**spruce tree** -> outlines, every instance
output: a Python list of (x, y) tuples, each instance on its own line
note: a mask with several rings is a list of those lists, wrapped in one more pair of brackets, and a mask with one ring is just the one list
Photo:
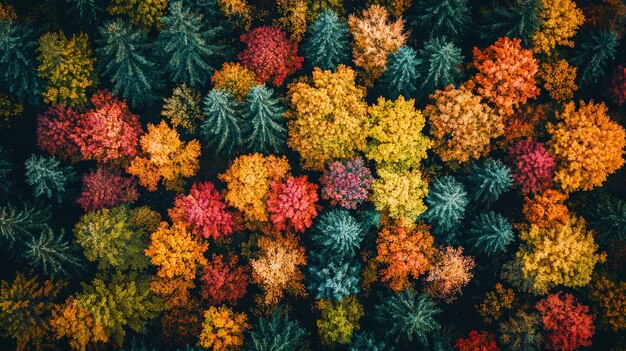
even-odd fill
[(246, 100), (243, 104), (243, 121), (242, 130), (244, 138), (244, 142), (250, 150), (254, 152), (273, 153), (279, 153), (284, 149), (287, 130), (285, 126), (284, 109), (279, 103), (278, 99), (272, 98), (273, 90), (262, 85), (251, 88), (247, 95)]
[(48, 157), (32, 155), (25, 163), (25, 171), (26, 182), (32, 187), (35, 197), (45, 197), (49, 199), (55, 198), (58, 203), (61, 203), (66, 192), (66, 188), (69, 181), (73, 178), (74, 174), (71, 166), (61, 166), (60, 162), (52, 156)]
[(9, 92), (17, 97), (20, 102), (38, 104), (41, 102), (42, 83), (37, 74), (37, 69), (36, 52), (39, 45), (33, 29), (29, 23), (19, 23), (12, 20), (0, 19), (0, 65), (2, 68), (0, 71), (0, 83), (7, 88)]
[(307, 36), (302, 47), (305, 58), (312, 67), (318, 67), (324, 70), (335, 70), (338, 65), (350, 62), (350, 49), (348, 31), (348, 26), (331, 10), (325, 10), (319, 16), (309, 27)]
[(188, 8), (184, 7), (181, 2), (177, 1), (170, 4), (168, 14), (161, 19), (163, 27), (157, 40), (157, 49), (165, 64), (165, 69), (169, 74), (172, 81), (178, 84), (184, 82), (191, 86), (199, 86), (208, 81), (207, 77), (211, 76), (216, 61), (223, 56), (225, 49), (218, 41), (224, 30), (219, 26), (208, 27), (203, 20), (203, 15), (193, 12)]
[(596, 202), (593, 202), (593, 206), (586, 210), (587, 218), (589, 220), (589, 224), (596, 230), (601, 240), (605, 242), (613, 240), (617, 240), (622, 242), (626, 240), (626, 201), (611, 197), (607, 197)]
[(421, 84), (418, 96), (421, 99), (427, 98), (429, 94), (450, 84), (454, 83), (460, 78), (461, 74), (460, 70), (463, 60), (460, 49), (452, 42), (444, 38), (432, 38), (426, 42), (424, 48), (420, 50), (418, 57), (418, 64), (417, 69)]
[(65, 0), (70, 3), (70, 11), (74, 14), (78, 16), (79, 21), (83, 23), (90, 24), (95, 23), (98, 17), (102, 12), (102, 8), (98, 4), (98, 0)]
[(437, 314), (441, 313), (441, 309), (437, 308), (434, 302), (424, 294), (418, 295), (408, 289), (384, 299), (384, 300), (374, 307), (374, 317), (384, 331), (388, 338), (397, 342), (401, 340), (411, 342), (416, 339), (423, 344), (428, 343), (428, 336), (433, 332), (440, 329), (440, 325), (435, 318)]
[(386, 97), (394, 100), (401, 96), (405, 97), (407, 100), (414, 96), (417, 91), (418, 78), (420, 77), (420, 73), (417, 68), (419, 64), (416, 51), (410, 47), (406, 46), (402, 46), (395, 52), (390, 53), (388, 58), (386, 71), (382, 74), (381, 81)]
[(116, 95), (121, 96), (128, 101), (131, 106), (136, 107), (148, 105), (158, 100), (157, 92), (161, 85), (155, 63), (151, 61), (151, 46), (146, 33), (119, 18), (108, 22), (99, 28), (102, 39), (98, 41), (99, 46), (97, 50), (99, 67), (103, 74), (111, 79), (112, 85), (112, 92)]
[(541, 22), (540, 14), (542, 9), (542, 4), (541, 0), (515, 0), (502, 5), (495, 3), (493, 9), (489, 14), (486, 21), (487, 22), (479, 32), (482, 38), (489, 44), (491, 44), (501, 37), (506, 36), (510, 38), (517, 38), (521, 39), (524, 46), (528, 47), (531, 45), (532, 37), (536, 30), (540, 26)]
[(9, 244), (4, 248), (11, 248), (16, 241), (23, 241), (23, 238), (33, 237), (39, 232), (47, 228), (50, 215), (49, 209), (40, 209), (23, 203), (23, 209), (18, 209), (10, 203), (0, 207), (0, 238)]
[(484, 159), (480, 164), (472, 164), (469, 168), (467, 176), (467, 187), (474, 201), (481, 203), (490, 202), (497, 200), (501, 194), (509, 190), (513, 182), (511, 177), (509, 168), (499, 160)]
[(604, 74), (609, 62), (615, 58), (616, 53), (616, 49), (619, 43), (618, 39), (615, 33), (609, 30), (604, 29), (590, 32), (583, 36), (577, 43), (572, 57), (571, 62), (578, 67), (577, 81), (579, 85), (584, 87), (597, 82)]
[(471, 17), (470, 10), (467, 0), (418, 0), (415, 7), (417, 11), (413, 22), (413, 26), (421, 31), (425, 30), (430, 38), (445, 36), (456, 38), (465, 32), (469, 25), (468, 21)]
[(393, 351), (395, 347), (388, 345), (382, 341), (377, 339), (373, 333), (365, 331), (367, 332), (359, 332), (355, 333), (351, 342), (348, 347), (348, 351), (361, 351), (365, 350), (372, 351)]
[(203, 100), (203, 112), (205, 119), (201, 127), (200, 133), (208, 146), (215, 147), (215, 154), (229, 155), (243, 144), (241, 128), (242, 123), (239, 110), (239, 106), (234, 97), (228, 91), (212, 89)]
[(445, 241), (447, 242), (453, 238), (451, 234), (460, 223), (464, 216), (466, 207), (468, 203), (467, 193), (463, 185), (451, 176), (444, 176), (435, 180), (430, 186), (429, 193), (425, 199), (428, 209), (424, 216), (433, 226), (434, 233), (440, 235), (446, 235)]
[(355, 255), (360, 246), (364, 236), (364, 229), (355, 218), (350, 215), (349, 211), (342, 209), (334, 209), (330, 211), (323, 213), (316, 224), (312, 236), (313, 242), (321, 249), (321, 253), (325, 256), (327, 260), (333, 260), (340, 261), (352, 259)]
[(514, 234), (513, 229), (505, 217), (492, 211), (479, 214), (472, 222), (469, 231), (470, 237), (470, 241), (473, 245), (473, 250), (478, 253), (483, 253), (489, 256), (494, 254), (506, 252), (507, 247), (514, 239)]
[(39, 235), (30, 237), (25, 243), (25, 250), (23, 254), (24, 259), (33, 267), (44, 272), (47, 275), (52, 277), (63, 276), (70, 276), (82, 263), (76, 255), (74, 249), (70, 243), (64, 240), (64, 231), (62, 230), (57, 234), (50, 228), (44, 228)]
[(244, 350), (249, 351), (300, 351), (308, 348), (307, 337), (309, 334), (301, 325), (298, 321), (290, 320), (288, 316), (285, 312), (274, 310), (270, 317), (260, 319), (258, 323), (248, 334), (247, 340), (244, 344)]
[(327, 255), (310, 252), (310, 262), (308, 267), (309, 273), (309, 277), (307, 286), (310, 294), (317, 299), (330, 299), (338, 301), (349, 295), (358, 294), (360, 290), (360, 270), (361, 266), (359, 262), (355, 260), (336, 261), (327, 259)]

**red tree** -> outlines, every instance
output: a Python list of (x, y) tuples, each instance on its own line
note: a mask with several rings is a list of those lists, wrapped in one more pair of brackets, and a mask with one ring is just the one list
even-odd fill
[(38, 144), (42, 150), (46, 151), (62, 160), (67, 161), (76, 162), (81, 160), (80, 147), (76, 141), (77, 128), (80, 117), (75, 111), (62, 105), (58, 105), (48, 109), (48, 110), (38, 116), (37, 135)]
[(244, 297), (247, 291), (248, 282), (250, 281), (250, 267), (238, 265), (238, 257), (234, 254), (226, 264), (222, 255), (213, 255), (212, 259), (204, 268), (203, 273), (200, 279), (202, 283), (201, 290), (201, 295), (203, 299), (216, 306), (226, 302), (232, 305), (236, 304), (238, 300)]
[(480, 331), (472, 330), (466, 338), (460, 338), (456, 341), (455, 346), (459, 351), (500, 351), (494, 339), (493, 335), (488, 332), (484, 331)]
[(139, 196), (136, 187), (136, 180), (124, 177), (117, 173), (99, 167), (97, 170), (83, 174), (83, 183), (81, 195), (76, 201), (86, 212), (114, 206), (123, 203), (131, 203), (137, 200)]
[(591, 345), (591, 339), (595, 331), (593, 323), (593, 315), (588, 313), (589, 308), (578, 303), (571, 294), (563, 294), (560, 292), (555, 294), (550, 295), (537, 303), (536, 308), (540, 313), (545, 332), (544, 341), (545, 346), (548, 350), (565, 351), (572, 351), (582, 347), (586, 347)]
[(168, 210), (168, 212), (173, 221), (181, 221), (191, 228), (192, 232), (205, 238), (211, 237), (215, 239), (223, 235), (230, 235), (239, 228), (241, 222), (237, 213), (233, 210), (228, 209), (222, 197), (213, 184), (208, 182), (197, 183), (192, 186), (189, 195), (179, 195), (175, 200), (175, 208)]
[(535, 141), (525, 140), (521, 140), (509, 148), (507, 160), (511, 168), (512, 177), (516, 184), (520, 186), (522, 193), (540, 192), (548, 188), (552, 184), (556, 163), (553, 155), (548, 152), (542, 143)]
[(270, 26), (262, 26), (254, 29), (248, 33), (241, 36), (242, 42), (246, 44), (246, 48), (238, 56), (239, 60), (247, 67), (256, 73), (259, 82), (264, 83), (271, 80), (274, 85), (278, 86), (282, 85), (284, 80), (287, 76), (296, 72), (302, 66), (303, 58), (297, 55), (298, 50), (297, 45), (288, 40), (285, 32)]
[(318, 214), (319, 207), (316, 203), (318, 199), (317, 191), (318, 185), (309, 182), (307, 176), (294, 177), (290, 176), (283, 182), (272, 182), (270, 186), (271, 189), (267, 201), (268, 210), (270, 213), (270, 219), (277, 230), (284, 230), (291, 228), (299, 232), (303, 232), (312, 225), (312, 221)]

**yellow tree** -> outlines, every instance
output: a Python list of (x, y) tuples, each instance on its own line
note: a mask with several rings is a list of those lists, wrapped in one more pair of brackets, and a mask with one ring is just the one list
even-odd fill
[(211, 306), (204, 314), (204, 321), (202, 325), (202, 330), (199, 337), (199, 345), (206, 348), (209, 348), (214, 351), (229, 351), (240, 350), (244, 343), (244, 331), (251, 327), (247, 322), (247, 316), (243, 313), (236, 313), (231, 309), (225, 306), (217, 307)]
[(559, 102), (564, 102), (572, 99), (574, 94), (578, 87), (575, 81), (578, 68), (571, 66), (566, 60), (562, 59), (557, 61), (543, 63), (541, 66), (540, 77), (543, 81), (543, 86), (549, 93), (549, 97)]
[(378, 170), (378, 178), (374, 179), (371, 187), (372, 191), (372, 200), (377, 210), (383, 212), (407, 225), (413, 223), (416, 218), (426, 210), (424, 199), (428, 193), (428, 184), (422, 177), (422, 173), (418, 170), (392, 171), (382, 168)]
[(112, 15), (122, 15), (128, 17), (131, 24), (141, 27), (146, 31), (155, 26), (160, 26), (160, 19), (164, 14), (165, 9), (167, 6), (167, 0), (112, 0), (108, 8), (108, 12)]
[(585, 18), (582, 11), (577, 7), (575, 2), (571, 0), (541, 0), (541, 9), (539, 16), (541, 20), (541, 24), (535, 32), (532, 39), (534, 47), (534, 51), (549, 54), (558, 45), (573, 47), (575, 43), (569, 39), (574, 36), (579, 28), (583, 23)]

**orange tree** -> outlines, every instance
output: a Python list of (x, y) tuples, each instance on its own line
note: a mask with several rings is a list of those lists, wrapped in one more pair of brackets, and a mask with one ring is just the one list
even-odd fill
[(240, 350), (244, 343), (244, 330), (251, 328), (247, 321), (247, 316), (243, 313), (236, 313), (227, 307), (217, 307), (211, 306), (204, 314), (204, 321), (202, 325), (203, 328), (199, 337), (199, 345), (215, 351), (221, 351)]

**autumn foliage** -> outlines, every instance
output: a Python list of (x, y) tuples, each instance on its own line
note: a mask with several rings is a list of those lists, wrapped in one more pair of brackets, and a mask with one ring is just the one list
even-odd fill
[(538, 192), (543, 191), (552, 185), (553, 179), (553, 175), (556, 164), (554, 158), (546, 149), (543, 144), (535, 141), (521, 140), (509, 148), (508, 153), (508, 163), (511, 169), (511, 176), (516, 184), (521, 187), (521, 193)]
[(114, 206), (124, 203), (133, 203), (138, 199), (139, 195), (136, 188), (136, 182), (134, 179), (125, 177), (115, 172), (100, 167), (93, 171), (83, 175), (81, 196), (76, 201), (86, 212)]
[(318, 186), (309, 182), (307, 176), (293, 177), (290, 176), (282, 182), (273, 181), (270, 185), (270, 191), (267, 201), (267, 205), (270, 216), (270, 220), (274, 225), (277, 230), (283, 230), (292, 229), (298, 232), (303, 232), (312, 225), (312, 220), (317, 216), (320, 206), (316, 204), (318, 197), (317, 192)]
[(338, 205), (348, 209), (354, 209), (363, 201), (367, 200), (373, 179), (371, 172), (361, 157), (358, 157), (352, 160), (334, 161), (327, 166), (322, 177), (319, 179), (322, 186), (321, 193), (321, 198), (330, 200), (331, 204)]
[(595, 332), (595, 328), (593, 322), (594, 317), (589, 312), (589, 308), (577, 302), (573, 295), (569, 294), (565, 294), (560, 293), (553, 294), (538, 302), (535, 307), (540, 313), (544, 330), (546, 334), (544, 338), (544, 344), (547, 350), (564, 351), (570, 351), (591, 345), (591, 338)]
[(426, 278), (429, 292), (433, 295), (442, 299), (447, 302), (455, 300), (461, 293), (461, 289), (472, 279), (473, 275), (471, 271), (475, 264), (473, 258), (468, 256), (463, 256), (463, 248), (455, 248), (447, 245), (445, 248), (435, 251), (433, 258), (433, 263)]
[(486, 331), (479, 331), (473, 330), (464, 338), (460, 338), (456, 341), (455, 346), (459, 351), (498, 351), (500, 350), (495, 341), (493, 335)]
[(239, 313), (233, 312), (229, 307), (216, 307), (212, 306), (204, 313), (204, 321), (202, 325), (202, 330), (199, 337), (199, 345), (217, 351), (239, 350), (243, 346), (244, 338), (244, 330), (251, 328), (247, 321), (247, 316), (243, 313)]
[(228, 303), (234, 305), (246, 294), (248, 285), (250, 278), (250, 267), (246, 265), (240, 265), (238, 262), (238, 256), (235, 255), (226, 260), (222, 255), (213, 255), (204, 268), (200, 279), (202, 283), (201, 297), (212, 305), (219, 305), (224, 303)]

